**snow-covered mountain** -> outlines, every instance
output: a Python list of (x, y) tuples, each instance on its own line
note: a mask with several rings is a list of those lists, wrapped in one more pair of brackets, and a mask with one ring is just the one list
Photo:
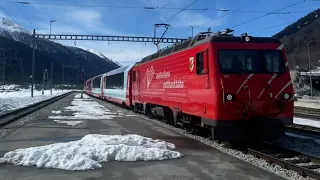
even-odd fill
[[(43, 68), (50, 69), (50, 62), (53, 61), (56, 65), (60, 66), (64, 63), (66, 67), (71, 67), (66, 71), (68, 71), (66, 76), (70, 76), (71, 81), (75, 82), (76, 76), (78, 70), (83, 68), (91, 77), (100, 73), (104, 73), (117, 68), (120, 67), (117, 63), (106, 57), (102, 57), (98, 54), (80, 48), (69, 46), (65, 46), (59, 43), (48, 40), (40, 39), (36, 39), (36, 55), (40, 57), (36, 57), (37, 64), (36, 67), (36, 73), (38, 68)], [(11, 20), (4, 18), (0, 18), (0, 48), (11, 49), (17, 50), (17, 54), (24, 61), (23, 64), (27, 73), (29, 74), (30, 67), (31, 62), (32, 35), (29, 31), (18, 25)], [(54, 68), (55, 71), (59, 71), (59, 68)], [(40, 71), (40, 75), (43, 70)], [(41, 78), (41, 75), (38, 76)], [(30, 75), (23, 75), (28, 76)]]
[(100, 52), (97, 52), (92, 49), (81, 48), (95, 54), (100, 57), (104, 59), (109, 62), (112, 62), (116, 64), (120, 67), (122, 67), (122, 66), (119, 62), (115, 61), (110, 58), (106, 57), (105, 55)]

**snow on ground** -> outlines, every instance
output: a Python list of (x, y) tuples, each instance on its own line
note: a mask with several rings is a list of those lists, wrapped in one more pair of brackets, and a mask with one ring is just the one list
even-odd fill
[(24, 89), (20, 91), (10, 92), (7, 93), (5, 92), (0, 93), (0, 105), (1, 103), (0, 110), (0, 114), (4, 114), (8, 111), (17, 109), (22, 108), (35, 103), (49, 99), (53, 97), (58, 96), (65, 93), (70, 91), (65, 90), (64, 92), (62, 92), (57, 90), (53, 90), (53, 94), (50, 94), (50, 90), (46, 90), (43, 96), (40, 91), (34, 91), (34, 97), (31, 97), (31, 93), (30, 90)]
[(65, 143), (57, 143), (43, 146), (20, 149), (8, 152), (0, 159), (0, 163), (6, 163), (24, 166), (35, 166), (39, 168), (53, 168), (69, 170), (85, 170), (98, 168), (102, 167), (101, 162), (124, 161), (145, 161), (162, 160), (178, 158), (182, 157), (183, 155), (176, 151), (172, 151), (175, 149), (175, 145), (161, 140), (153, 140), (153, 139), (137, 135), (107, 135), (89, 134), (79, 140)]
[(294, 104), (295, 107), (304, 107), (309, 108), (320, 109), (320, 105), (319, 100), (306, 100), (308, 99), (304, 100), (295, 101)]
[(56, 114), (60, 114), (62, 112), (60, 111), (51, 111), (51, 113)]
[(54, 120), (54, 122), (62, 124), (66, 124), (71, 126), (75, 126), (84, 122), (85, 121), (66, 121), (58, 120)]
[[(19, 91), (9, 92), (4, 92), (0, 93), (0, 98), (15, 98), (19, 97), (17, 98), (26, 97), (31, 97), (31, 89), (20, 89)], [(42, 90), (38, 90), (34, 89), (34, 97), (38, 96), (42, 96)], [(54, 94), (63, 92), (60, 90), (53, 89), (52, 92)], [(44, 95), (50, 95), (50, 90), (44, 90)], [(64, 90), (64, 92), (69, 92), (68, 90)]]
[(294, 117), (293, 122), (294, 124), (303, 125), (309, 126), (313, 127), (320, 128), (320, 121), (318, 121), (307, 119), (302, 118)]
[(83, 98), (80, 97), (80, 94), (77, 94), (71, 103), (71, 106), (65, 107), (66, 112), (67, 111), (73, 111), (72, 116), (58, 116), (60, 115), (53, 116), (49, 116), (49, 119), (54, 119), (58, 120), (65, 119), (73, 120), (78, 119), (112, 119), (115, 117), (119, 117), (119, 113), (113, 112), (112, 113), (109, 109), (102, 105), (92, 100), (88, 95), (84, 94), (83, 93)]

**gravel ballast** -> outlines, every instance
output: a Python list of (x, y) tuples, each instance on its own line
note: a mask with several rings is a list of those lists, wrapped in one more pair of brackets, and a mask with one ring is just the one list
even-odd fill
[(314, 178), (300, 176), (297, 172), (283, 168), (280, 166), (275, 164), (271, 164), (266, 161), (262, 159), (257, 158), (249, 154), (246, 154), (241, 151), (236, 150), (232, 149), (226, 147), (222, 144), (217, 143), (206, 138), (202, 137), (196, 135), (188, 134), (185, 130), (177, 128), (154, 119), (152, 119), (148, 117), (143, 115), (117, 106), (106, 102), (101, 100), (97, 100), (104, 105), (113, 110), (119, 111), (125, 114), (128, 114), (137, 116), (142, 118), (148, 121), (151, 121), (162, 126), (170, 129), (174, 131), (182, 134), (188, 137), (201, 142), (216, 149), (240, 159), (261, 168), (274, 173), (278, 175), (287, 179), (296, 180), (314, 180)]

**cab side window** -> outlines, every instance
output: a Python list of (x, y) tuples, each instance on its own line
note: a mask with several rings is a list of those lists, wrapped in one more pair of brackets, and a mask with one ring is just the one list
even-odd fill
[(199, 52), (201, 53), (197, 53), (196, 56), (196, 74), (199, 75), (205, 74), (204, 73), (204, 52)]
[(137, 81), (136, 80), (136, 71), (133, 71), (133, 82)]

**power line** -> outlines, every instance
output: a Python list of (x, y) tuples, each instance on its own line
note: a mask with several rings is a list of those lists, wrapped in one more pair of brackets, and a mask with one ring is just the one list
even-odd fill
[[(23, 10), (16, 4), (18, 3), (16, 3), (12, 0), (11, 3), (12, 1), (15, 5), (20, 11), (24, 16), (24, 17), (28, 17), (27, 16)], [(29, 20), (30, 24), (32, 24), (31, 20), (30, 22)]]
[(193, 1), (191, 4), (190, 4), (184, 8), (182, 9), (171, 17), (162, 23), (165, 23), (169, 21), (175, 17), (189, 7), (196, 3), (198, 0)]
[(250, 33), (248, 34), (254, 34), (268, 30), (273, 28), (282, 26), (288, 24), (295, 22), (296, 22), (296, 20), (292, 20), (294, 21), (291, 21), (279, 24), (264, 28)]
[[(182, 9), (178, 12), (163, 22), (164, 23), (165, 23), (172, 19), (182, 12), (189, 7), (198, 1), (199, 0), (196, 0), (194, 1), (190, 4), (184, 8)], [(131, 46), (133, 43), (130, 44), (122, 49), (118, 52), (115, 54), (118, 54), (122, 52), (127, 48)], [(142, 36), (145, 36), (150, 33), (152, 32), (152, 30), (147, 33)], [(169, 4), (168, 2), (167, 6)]]
[(10, 17), (12, 21), (13, 21), (20, 26), (22, 26), (10, 15), (12, 14), (8, 13), (0, 4), (0, 9)]
[[(80, 4), (66, 4), (52, 3), (32, 2), (28, 2), (20, 1), (14, 2), (13, 0), (11, 1), (4, 1), (6, 2), (10, 2), (24, 4), (34, 4), (39, 5), (58, 6), (69, 6), (84, 7), (88, 7), (107, 8), (126, 9), (144, 9), (148, 10), (159, 9), (158, 7), (154, 7), (138, 6), (120, 6), (104, 5), (100, 5)], [(250, 10), (243, 11), (241, 10), (224, 9), (204, 8), (188, 8), (184, 10), (199, 11), (226, 11), (244, 13), (264, 13), (268, 11)], [(184, 9), (180, 7), (166, 7), (164, 8), (160, 8), (162, 9), (175, 10), (180, 9)], [(305, 13), (303, 12), (288, 12), (288, 14), (295, 13)]]
[(224, 15), (218, 17), (212, 20), (206, 22), (202, 24), (195, 26), (196, 27), (194, 28), (199, 27), (212, 22), (219, 19), (223, 18), (232, 14), (238, 11), (240, 11), (240, 10), (252, 5), (262, 0), (256, 0), (254, 1), (253, 2), (239, 8), (231, 12)]
[(278, 12), (291, 7), (304, 2), (308, 0), (303, 0), (301, 1), (300, 1), (285, 7), (274, 11), (270, 13), (268, 13), (262, 16), (257, 17), (248, 21), (246, 21), (237, 25), (231, 27), (231, 28), (235, 28), (243, 25), (257, 20), (265, 17), (271, 14), (273, 14), (278, 13)]
[[(149, 19), (146, 21), (142, 21), (144, 22), (140, 23), (136, 26), (132, 30), (136, 29), (143, 24), (144, 24), (149, 21), (149, 20), (154, 18), (157, 14), (159, 12), (164, 8), (173, 2), (175, 0), (172, 0), (170, 1), (162, 7), (162, 8), (158, 10), (153, 14), (151, 18), (147, 18)], [(123, 48), (125, 49), (133, 44), (132, 42), (131, 45), (130, 43), (127, 47)], [(119, 50), (121, 51), (117, 53), (117, 54), (123, 51), (124, 50)], [(112, 43), (115, 44), (119, 42), (114, 42), (116, 43)], [(147, 35), (146, 33), (144, 36)]]
[[(122, 49), (118, 52), (115, 54), (118, 54), (122, 52), (133, 44), (134, 42), (130, 44)], [(162, 8), (164, 8), (172, 2), (174, 1), (172, 0), (171, 1), (164, 5)], [(151, 32), (152, 32), (152, 30), (148, 32), (143, 35), (144, 36), (145, 36)], [(178, 11), (180, 12), (174, 15), (175, 16), (182, 12), (183, 11)], [(154, 14), (157, 14), (160, 10), (161, 12), (161, 9), (159, 10)], [(164, 23), (168, 21), (167, 19), (165, 22), (162, 23)], [(191, 5), (195, 3), (193, 1), (193, 3)], [(189, 7), (191, 6), (186, 6)], [(199, 0), (195, 0), (197, 1)], [(172, 20), (172, 17), (171, 18)]]

